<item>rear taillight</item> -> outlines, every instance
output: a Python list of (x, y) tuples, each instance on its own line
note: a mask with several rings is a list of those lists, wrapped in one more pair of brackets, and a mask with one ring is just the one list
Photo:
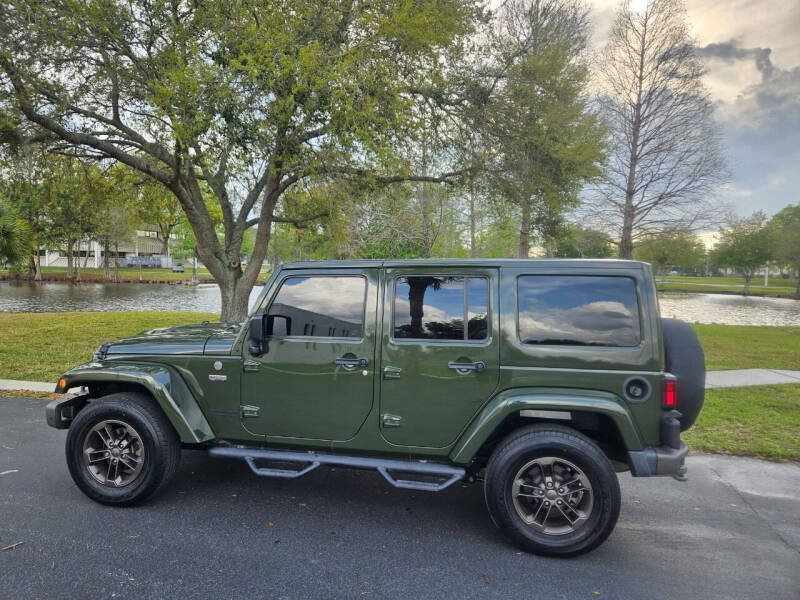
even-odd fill
[(668, 377), (664, 379), (662, 405), (665, 410), (674, 410), (678, 408), (677, 385), (677, 380), (673, 377)]

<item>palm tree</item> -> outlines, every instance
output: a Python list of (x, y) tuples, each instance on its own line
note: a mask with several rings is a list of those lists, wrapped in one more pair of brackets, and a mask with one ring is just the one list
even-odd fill
[(21, 220), (11, 206), (0, 200), (0, 266), (9, 266), (13, 268), (22, 265), (28, 257), (30, 249), (30, 232), (27, 225)]

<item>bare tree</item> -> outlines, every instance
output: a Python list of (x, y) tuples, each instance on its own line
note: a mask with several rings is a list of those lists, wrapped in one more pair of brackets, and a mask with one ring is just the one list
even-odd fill
[(635, 12), (625, 3), (618, 12), (599, 70), (601, 93), (600, 104), (609, 128), (609, 158), (605, 175), (591, 206), (592, 215), (619, 241), (619, 258), (631, 258), (635, 244), (641, 237), (675, 229), (690, 230), (703, 226), (719, 216), (721, 208), (713, 199), (714, 188), (728, 176), (712, 115), (713, 108), (702, 82), (703, 69), (687, 27), (683, 3), (676, 0), (651, 0), (642, 12)]

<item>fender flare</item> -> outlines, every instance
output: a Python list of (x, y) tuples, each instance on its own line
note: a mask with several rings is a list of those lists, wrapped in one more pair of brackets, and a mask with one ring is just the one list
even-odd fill
[(559, 388), (519, 388), (501, 391), (489, 401), (460, 437), (450, 454), (451, 461), (457, 464), (468, 464), (478, 451), (506, 417), (522, 410), (577, 411), (600, 414), (609, 417), (616, 426), (628, 451), (639, 450), (643, 447), (640, 435), (627, 409), (614, 394), (604, 392)]
[(55, 390), (61, 394), (71, 388), (101, 383), (119, 383), (140, 385), (149, 392), (161, 408), (177, 432), (182, 442), (195, 444), (210, 441), (216, 437), (193, 395), (180, 375), (171, 368), (165, 365), (150, 363), (126, 363), (112, 364), (90, 363), (73, 368), (61, 377), (67, 382), (65, 387), (60, 386)]

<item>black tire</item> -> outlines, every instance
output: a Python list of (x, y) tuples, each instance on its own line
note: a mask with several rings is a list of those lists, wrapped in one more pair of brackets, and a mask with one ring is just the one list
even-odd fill
[[(89, 497), (99, 503), (120, 506), (133, 505), (144, 501), (151, 497), (174, 476), (179, 463), (181, 450), (180, 439), (171, 424), (152, 398), (144, 394), (124, 392), (109, 395), (90, 402), (75, 418), (69, 429), (66, 441), (66, 457), (70, 473), (77, 486)], [(136, 431), (141, 441), (136, 445), (142, 450), (142, 466), (129, 482), (117, 487), (99, 482), (84, 461), (84, 446), (93, 429), (105, 421), (126, 424)]]
[[(485, 498), (488, 510), (496, 526), (513, 542), (524, 550), (545, 556), (569, 557), (589, 552), (603, 542), (613, 530), (619, 515), (621, 500), (618, 479), (607, 457), (593, 441), (571, 428), (550, 424), (539, 424), (526, 427), (513, 432), (497, 446), (487, 466), (484, 487)], [(587, 496), (587, 504), (591, 509), (586, 520), (573, 531), (559, 534), (542, 533), (526, 523), (515, 507), (512, 489), (519, 471), (533, 460), (552, 457), (579, 467), (591, 485), (591, 494)]]
[(704, 353), (701, 345), (693, 328), (687, 323), (677, 319), (663, 318), (662, 322), (665, 356), (665, 370), (677, 377), (678, 405), (677, 409), (682, 414), (679, 419), (681, 431), (686, 431), (694, 424), (703, 406), (705, 390), (705, 366)]

